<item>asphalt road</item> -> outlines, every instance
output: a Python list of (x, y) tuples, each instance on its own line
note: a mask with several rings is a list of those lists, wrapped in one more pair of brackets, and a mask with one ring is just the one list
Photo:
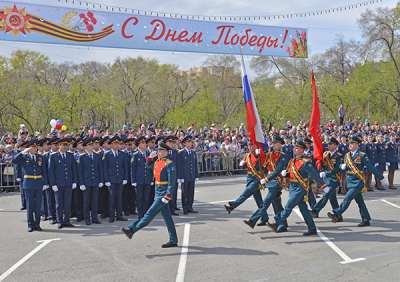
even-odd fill
[[(196, 208), (200, 213), (195, 215), (174, 217), (181, 247), (172, 249), (160, 249), (161, 244), (167, 242), (168, 234), (161, 217), (157, 217), (148, 227), (134, 235), (130, 241), (119, 231), (124, 223), (107, 223), (88, 226), (81, 224), (74, 228), (59, 229), (47, 223), (42, 223), (43, 232), (27, 233), (25, 212), (19, 211), (19, 194), (0, 193), (0, 281), (109, 281), (299, 281), (400, 281), (400, 188), (395, 191), (372, 192), (365, 194), (367, 205), (373, 218), (372, 226), (363, 228), (356, 227), (361, 219), (355, 202), (344, 215), (344, 222), (334, 224), (325, 216), (329, 209), (329, 203), (316, 223), (320, 231), (319, 236), (303, 237), (306, 226), (300, 217), (294, 212), (289, 219), (289, 233), (273, 233), (268, 227), (256, 227), (253, 231), (242, 222), (255, 210), (255, 201), (251, 198), (229, 216), (223, 207), (223, 202), (237, 197), (244, 188), (244, 177), (200, 180), (196, 193)], [(286, 191), (283, 196), (286, 203)], [(398, 176), (395, 183), (400, 183)]]

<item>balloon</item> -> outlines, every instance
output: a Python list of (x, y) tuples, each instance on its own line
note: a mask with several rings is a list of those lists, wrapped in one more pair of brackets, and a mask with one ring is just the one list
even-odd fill
[(59, 119), (58, 122), (63, 125), (64, 123), (65, 122), (61, 119)]
[(53, 119), (50, 121), (50, 124), (53, 129), (54, 127), (55, 129), (56, 123), (57, 125), (57, 120)]
[(55, 129), (57, 130), (61, 130), (62, 126), (59, 122), (57, 125), (56, 123)]
[(62, 131), (66, 131), (67, 130), (67, 126), (66, 125), (62, 125), (61, 129)]

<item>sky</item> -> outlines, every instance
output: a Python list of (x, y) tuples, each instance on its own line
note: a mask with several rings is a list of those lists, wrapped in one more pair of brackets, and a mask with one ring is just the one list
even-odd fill
[[(361, 0), (302, 0), (281, 0), (277, 1), (267, 0), (144, 0), (140, 1), (122, 0), (96, 0), (92, 2), (136, 9), (168, 12), (193, 15), (252, 15), (256, 16), (263, 15), (289, 14), (343, 6), (343, 5), (359, 3)], [(142, 56), (151, 59), (156, 59), (161, 63), (175, 64), (184, 69), (203, 65), (208, 55), (204, 54), (191, 54), (185, 53), (116, 49), (88, 47), (60, 46), (41, 44), (6, 42), (0, 42), (0, 56), (9, 56), (17, 50), (28, 50), (37, 51), (48, 56), (53, 62), (68, 62), (79, 63), (87, 61), (95, 61), (109, 63), (113, 62), (118, 56), (122, 58)], [(358, 17), (368, 8), (363, 7), (354, 10), (328, 15), (294, 19), (274, 20), (267, 22), (255, 22), (259, 24), (302, 27), (309, 29), (309, 52), (310, 56), (320, 53), (332, 46), (339, 37), (349, 40), (359, 40), (363, 38), (357, 22)], [(20, 2), (39, 4), (62, 5), (62, 1), (54, 0), (24, 0)], [(370, 9), (381, 7), (395, 7), (399, 0), (384, 0), (380, 3), (370, 6)]]

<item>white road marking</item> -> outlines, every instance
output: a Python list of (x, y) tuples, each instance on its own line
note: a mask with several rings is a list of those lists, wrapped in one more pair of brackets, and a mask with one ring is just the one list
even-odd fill
[(0, 209), (0, 211), (4, 211), (4, 209)]
[(62, 240), (59, 238), (54, 238), (56, 239), (51, 239), (38, 241), (36, 242), (41, 243), (41, 244), (35, 248), (30, 252), (22, 258), (5, 272), (0, 276), (0, 281), (2, 281), (5, 279), (13, 272), (19, 267), (27, 261), (34, 255), (51, 242), (53, 241)]
[(390, 202), (384, 199), (381, 199), (381, 201), (393, 207), (400, 209), (400, 206)]
[(191, 225), (188, 223), (186, 223), (185, 226), (182, 246), (180, 259), (176, 278), (176, 282), (184, 282), (187, 259), (189, 247), (189, 243), (190, 229)]
[[(366, 258), (361, 258), (353, 259), (351, 258), (338, 247), (328, 238), (317, 228), (317, 233), (318, 235), (321, 239), (324, 242), (336, 253), (340, 256), (343, 260), (338, 263), (344, 264), (347, 264), (366, 260)], [(303, 215), (302, 217), (301, 213), (298, 208), (295, 208), (294, 210), (297, 215), (303, 220), (304, 220)]]

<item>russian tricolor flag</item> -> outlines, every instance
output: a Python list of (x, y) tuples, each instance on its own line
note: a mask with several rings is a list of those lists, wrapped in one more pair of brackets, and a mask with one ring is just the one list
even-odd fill
[(255, 100), (248, 78), (243, 58), (242, 56), (242, 76), (243, 76), (242, 80), (244, 100), (246, 106), (247, 128), (250, 140), (254, 144), (256, 144), (261, 150), (265, 141), (261, 123), (256, 104)]

